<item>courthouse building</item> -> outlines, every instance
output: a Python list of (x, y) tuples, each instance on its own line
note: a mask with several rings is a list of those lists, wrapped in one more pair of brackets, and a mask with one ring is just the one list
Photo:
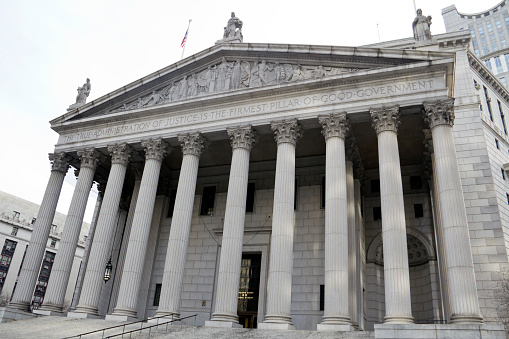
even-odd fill
[[(68, 245), (54, 259), (58, 274), (50, 280), (40, 313), (57, 314), (62, 311), (64, 284), (68, 278), (69, 254), (73, 250), (91, 182), (100, 182), (103, 192), (98, 202), (87, 262), (77, 285), (72, 316), (125, 320), (161, 316), (198, 314), (198, 325), (255, 327), (269, 329), (374, 330), (377, 337), (406, 336), (404, 329), (431, 334), (458, 330), (457, 335), (482, 332), (483, 337), (504, 337), (495, 300), (497, 275), (508, 265), (509, 235), (509, 142), (504, 114), (509, 111), (509, 93), (470, 49), (471, 32), (457, 31), (431, 37), (428, 19), (419, 13), (414, 22), (415, 37), (360, 47), (243, 43), (242, 23), (233, 13), (222, 39), (211, 47), (90, 102), (75, 104), (68, 112), (50, 122), (60, 137), (50, 158), (53, 165), (47, 189), (37, 221), (39, 229), (47, 228), (69, 163), (80, 170), (69, 214), (75, 217), (63, 231)], [(20, 282), (9, 307), (26, 310), (30, 301), (28, 293), (44, 251), (30, 244), (20, 278)], [(43, 233), (34, 234), (32, 242), (45, 241)]]

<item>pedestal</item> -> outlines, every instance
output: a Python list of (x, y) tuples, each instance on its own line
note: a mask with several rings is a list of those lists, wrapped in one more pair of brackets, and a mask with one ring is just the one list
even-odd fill
[(437, 338), (460, 338), (464, 339), (477, 338), (488, 338), (499, 339), (506, 338), (505, 331), (502, 325), (495, 325), (461, 324), (375, 324), (375, 338), (421, 338), (426, 339)]
[(233, 322), (215, 321), (206, 321), (205, 324), (206, 327), (226, 328), (243, 328), (243, 326), (237, 322), (238, 323)]

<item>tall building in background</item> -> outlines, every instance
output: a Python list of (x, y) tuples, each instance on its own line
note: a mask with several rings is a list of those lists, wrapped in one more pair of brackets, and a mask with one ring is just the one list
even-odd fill
[(507, 1), (504, 0), (495, 6), (479, 13), (466, 14), (458, 12), (456, 6), (452, 5), (442, 9), (442, 14), (447, 32), (462, 31), (468, 31), (471, 35), (471, 48), (475, 55), (482, 60), (490, 71), (495, 74), (502, 84), (506, 87), (509, 80), (509, 15)]

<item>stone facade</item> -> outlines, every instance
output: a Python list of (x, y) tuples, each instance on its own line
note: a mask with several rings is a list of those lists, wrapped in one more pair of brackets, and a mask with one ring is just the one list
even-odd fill
[[(509, 110), (509, 94), (468, 49), (469, 33), (454, 32), (419, 41), (406, 39), (362, 47), (293, 46), (220, 42), (211, 48), (77, 108), (50, 122), (60, 136), (54, 155), (79, 166), (77, 160), (84, 150), (93, 150), (102, 156), (93, 179), (106, 186), (98, 203), (85, 265), (77, 283), (72, 318), (104, 317), (117, 320), (142, 319), (154, 316), (174, 317), (198, 314), (198, 324), (220, 327), (252, 327), (281, 330), (302, 329), (326, 331), (375, 330), (376, 337), (389, 337), (400, 330), (428, 333), (460, 331), (503, 337), (495, 305), (496, 276), (508, 264), (507, 199), (504, 164), (509, 163), (503, 113), (495, 114), (494, 101), (502, 111)], [(52, 174), (47, 194), (46, 211), (57, 192), (59, 175)], [(24, 306), (21, 293), (10, 306), (21, 310)], [(476, 88), (486, 88), (487, 102), (481, 100)], [(111, 279), (104, 269), (112, 262)]]

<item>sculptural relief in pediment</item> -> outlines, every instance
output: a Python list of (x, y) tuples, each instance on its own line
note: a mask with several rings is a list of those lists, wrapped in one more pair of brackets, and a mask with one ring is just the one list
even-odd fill
[(355, 68), (347, 68), (305, 65), (286, 63), (259, 61), (252, 62), (237, 60), (227, 60), (223, 58), (221, 63), (210, 66), (198, 72), (171, 80), (165, 87), (153, 91), (149, 94), (139, 97), (113, 109), (107, 113), (114, 113), (147, 107), (220, 92), (232, 91), (250, 88), (256, 88), (270, 85), (287, 83), (330, 76), (359, 70)]

